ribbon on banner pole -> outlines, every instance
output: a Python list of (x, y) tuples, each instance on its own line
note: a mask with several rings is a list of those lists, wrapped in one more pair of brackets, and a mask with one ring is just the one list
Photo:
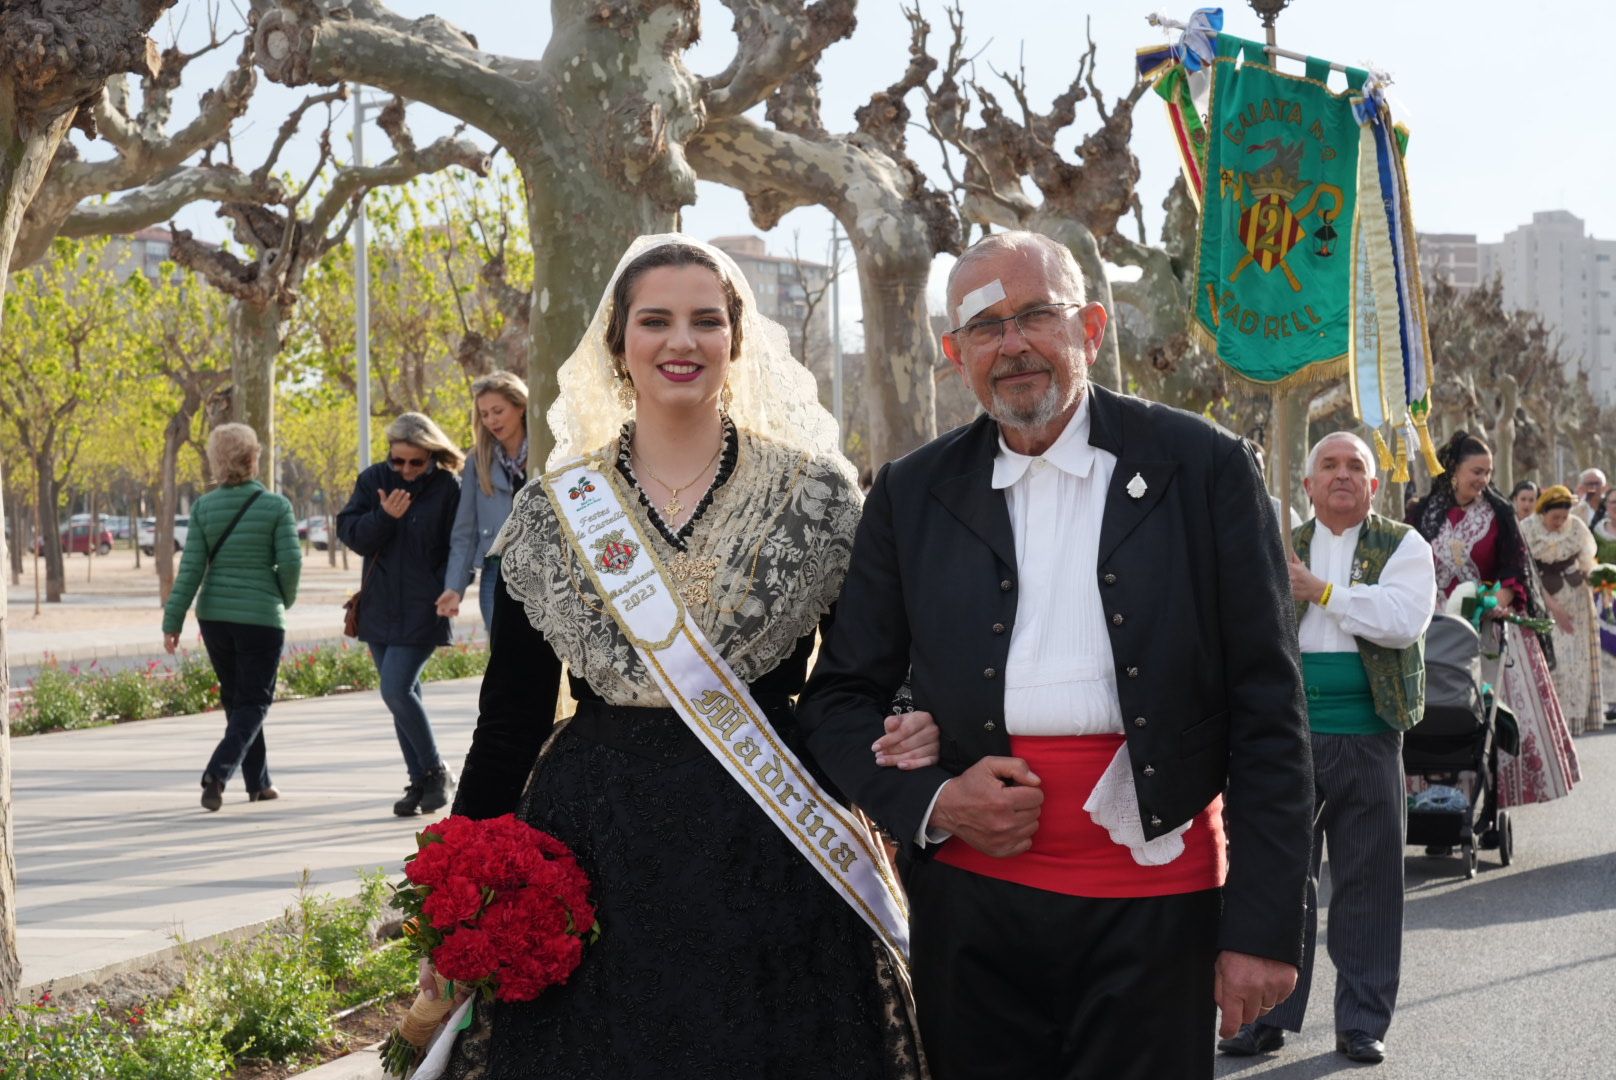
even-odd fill
[(575, 557), (583, 564), (590, 582), (676, 712), (693, 733), (801, 855), (871, 928), (907, 973), (908, 910), (883, 850), (861, 820), (826, 793), (775, 731), (751, 693), (689, 615), (682, 597), (669, 583), (666, 569), (625, 507), (628, 501), (612, 466), (585, 456), (546, 474), (542, 482)]
[(1222, 8), (1199, 8), (1186, 23), (1179, 23), (1160, 15), (1150, 16), (1151, 24), (1183, 30), (1177, 42), (1137, 49), (1136, 64), (1139, 79), (1153, 79), (1155, 91), (1164, 101), (1184, 172), (1194, 201), (1199, 205), (1205, 188), (1205, 163), (1208, 135), (1203, 118), (1211, 82), (1208, 69), (1216, 55), (1216, 39), (1223, 26)]

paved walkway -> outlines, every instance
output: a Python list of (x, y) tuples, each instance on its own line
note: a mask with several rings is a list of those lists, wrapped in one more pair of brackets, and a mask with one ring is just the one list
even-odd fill
[[(275, 918), (292, 900), (305, 869), (317, 889), (351, 893), (358, 868), (398, 866), (420, 824), (390, 816), (404, 774), (388, 719), (373, 692), (275, 706), (270, 723), (270, 763), (287, 797), (275, 803), (248, 805), (238, 783), (227, 791), (224, 810), (209, 815), (198, 808), (198, 773), (222, 726), (218, 713), (14, 740), (23, 982), (32, 985), (144, 957), (168, 947), (176, 931), (194, 939)], [(1505, 869), (1487, 852), (1478, 879), (1463, 881), (1457, 860), (1429, 860), (1409, 849), (1404, 981), (1387, 1064), (1373, 1072), (1381, 1080), (1458, 1076), (1539, 1080), (1616, 1077), (1616, 829), (1616, 731), (1579, 739), (1585, 782), (1569, 799), (1521, 810), (1516, 818), (1517, 861)], [(1333, 1052), (1333, 970), (1321, 957), (1305, 1032), (1269, 1058), (1219, 1060), (1217, 1076), (1309, 1080), (1357, 1068)], [(475, 718), (476, 680), (428, 685), (428, 701), (447, 761), (462, 761)], [(378, 1077), (373, 1057), (352, 1060), (330, 1076)]]
[[(199, 777), (224, 724), (219, 712), (14, 739), (14, 812), (19, 889), (19, 940), (25, 987), (138, 960), (171, 947), (176, 933), (191, 940), (271, 920), (293, 902), (304, 871), (315, 889), (339, 895), (356, 890), (358, 869), (383, 867), (394, 877), (424, 819), (396, 819), (389, 810), (407, 779), (389, 717), (374, 691), (274, 705), (267, 727), (270, 770), (283, 799), (249, 805), (238, 778), (227, 788), (223, 810), (210, 814), (199, 808)], [(426, 685), (425, 694), (444, 758), (458, 770), (474, 727), (478, 679)]]
[[(1366, 1072), (1377, 1080), (1431, 1080), (1438, 1077), (1470, 1077), (1488, 1080), (1607, 1080), (1616, 1076), (1616, 829), (1616, 729), (1578, 739), (1584, 782), (1566, 799), (1513, 811), (1516, 852), (1511, 867), (1501, 867), (1494, 852), (1483, 852), (1477, 878), (1464, 881), (1460, 859), (1431, 859), (1407, 848), (1404, 955), (1398, 1007), (1387, 1039), (1388, 1061)], [(1219, 1058), (1218, 1078), (1301, 1080), (1348, 1075), (1365, 1068), (1334, 1052), (1334, 971), (1324, 953), (1321, 925), (1320, 948), (1304, 1030), (1275, 1055), (1247, 1059)]]

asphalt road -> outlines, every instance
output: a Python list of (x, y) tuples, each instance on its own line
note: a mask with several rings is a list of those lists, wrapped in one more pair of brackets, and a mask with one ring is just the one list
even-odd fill
[(1516, 849), (1511, 867), (1500, 867), (1494, 852), (1483, 852), (1478, 877), (1465, 881), (1461, 859), (1428, 859), (1420, 849), (1408, 848), (1403, 970), (1397, 1013), (1387, 1038), (1388, 1060), (1379, 1067), (1354, 1064), (1334, 1051), (1333, 999), (1335, 975), (1322, 946), (1327, 907), (1322, 920), (1319, 956), (1305, 1029), (1276, 1054), (1244, 1059), (1220, 1057), (1216, 1076), (1300, 1080), (1368, 1070), (1379, 1080), (1609, 1080), (1616, 1077), (1616, 777), (1616, 729), (1577, 739), (1584, 780), (1568, 798), (1513, 812)]

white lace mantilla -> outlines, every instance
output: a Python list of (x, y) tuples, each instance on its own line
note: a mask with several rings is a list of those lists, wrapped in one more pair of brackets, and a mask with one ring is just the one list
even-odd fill
[[(686, 603), (700, 628), (742, 680), (754, 682), (791, 654), (800, 638), (812, 632), (837, 598), (847, 570), (862, 501), (842, 462), (795, 449), (741, 429), (735, 468), (727, 482), (718, 488), (687, 541), (689, 559), (716, 562), (710, 598)], [(541, 484), (531, 483), (521, 490), (493, 551), (501, 555), (501, 578), (535, 627), (575, 675), (584, 679), (608, 704), (666, 708), (667, 702), (575, 560)], [(635, 498), (627, 506), (666, 565), (678, 556)], [(599, 455), (609, 463), (617, 459), (615, 442)]]

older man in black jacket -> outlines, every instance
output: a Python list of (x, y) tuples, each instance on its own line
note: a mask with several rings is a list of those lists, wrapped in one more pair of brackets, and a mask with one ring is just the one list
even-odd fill
[[(1034, 233), (1002, 233), (967, 251), (949, 278), (950, 330), (943, 347), (989, 414), (882, 469), (870, 493), (834, 624), (800, 708), (812, 753), (846, 793), (906, 845), (914, 985), (923, 1040), (938, 1080), (997, 1077), (1209, 1078), (1215, 1005), (1226, 1036), (1271, 1009), (1293, 989), (1301, 948), (1312, 790), (1294, 622), (1280, 533), (1248, 448), (1199, 418), (1089, 385), (1087, 375), (1106, 327), (1104, 308), (1084, 302), (1080, 273), (1066, 249)], [(913, 772), (880, 768), (869, 753), (889, 704), (908, 676), (915, 706), (934, 715), (941, 732), (941, 763)]]

